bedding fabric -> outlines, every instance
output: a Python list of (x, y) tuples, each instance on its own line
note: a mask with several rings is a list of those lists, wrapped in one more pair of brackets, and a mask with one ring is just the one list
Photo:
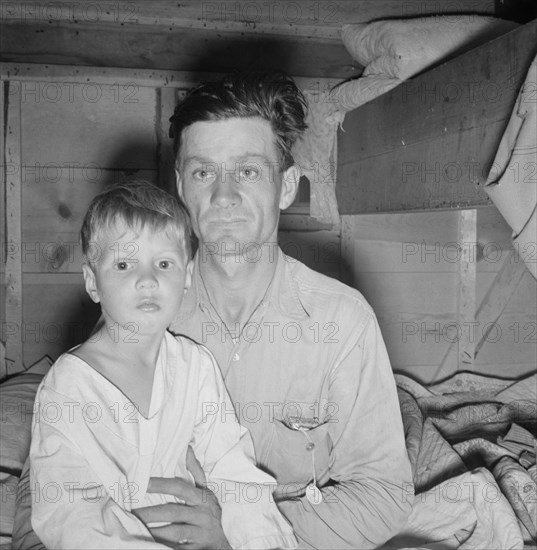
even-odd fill
[(469, 373), (458, 373), (441, 384), (426, 387), (403, 375), (396, 375), (408, 451), (412, 466), (416, 495), (413, 502), (413, 510), (406, 527), (399, 536), (387, 543), (385, 549), (406, 548), (534, 548), (537, 540), (537, 489), (535, 470), (537, 443), (537, 374), (517, 381), (502, 380)]
[[(535, 462), (537, 426), (537, 374), (517, 381), (491, 378), (470, 373), (458, 373), (445, 382), (431, 386), (422, 385), (407, 376), (395, 375), (404, 425), (407, 449), (412, 466), (416, 496), (402, 494), (402, 498), (413, 498), (413, 511), (403, 531), (383, 547), (387, 550), (402, 548), (446, 549), (493, 548), (536, 548), (537, 494), (537, 468)], [(13, 520), (15, 490), (19, 465), (29, 446), (31, 414), (12, 414), (22, 408), (30, 410), (42, 374), (16, 376), (0, 385), (0, 395), (2, 399), (2, 428), (7, 425), (10, 430), (0, 432), (2, 448), (2, 476), (0, 480), (2, 496), (0, 550), (8, 550)], [(39, 546), (35, 537), (19, 533), (18, 540), (24, 540), (26, 549), (30, 543)], [(7, 414), (10, 410), (12, 419), (7, 423)], [(29, 524), (18, 527), (29, 529)], [(20, 432), (14, 437), (14, 429)]]

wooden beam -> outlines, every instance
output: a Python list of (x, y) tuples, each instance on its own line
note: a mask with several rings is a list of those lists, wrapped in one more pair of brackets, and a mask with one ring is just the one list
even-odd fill
[(126, 26), (142, 26), (161, 27), (167, 30), (197, 29), (222, 32), (251, 33), (267, 35), (287, 35), (339, 40), (340, 27), (345, 23), (363, 23), (382, 18), (420, 17), (440, 13), (466, 13), (495, 14), (495, 0), (437, 0), (433, 2), (400, 0), (364, 0), (342, 1), (295, 0), (291, 2), (268, 2), (264, 0), (238, 0), (216, 1), (183, 0), (179, 3), (162, 0), (131, 0), (124, 2), (89, 3), (85, 0), (73, 0), (69, 2), (27, 1), (19, 0), (2, 3), (1, 20), (8, 22), (24, 21), (25, 24), (66, 22), (78, 27), (111, 24)]
[(340, 214), (349, 214), (438, 209), (461, 209), (492, 204), (482, 189), (521, 86), (537, 50), (537, 21), (533, 21), (410, 80), (348, 114), (338, 135), (338, 182), (336, 190)]
[[(5, 142), (4, 137), (5, 133), (4, 118), (5, 95), (7, 98), (8, 86), (6, 82), (0, 81), (0, 171), (1, 175), (0, 190), (0, 211), (2, 214), (2, 219), (6, 220), (6, 206), (5, 202), (6, 180), (5, 155)], [(5, 225), (2, 221), (0, 224), (0, 244), (1, 248), (0, 277), (0, 323), (2, 327), (6, 327), (6, 310), (5, 306), (6, 302), (5, 269), (5, 253), (6, 249), (5, 230)], [(0, 333), (0, 381), (4, 378), (7, 373), (5, 338), (4, 329)]]
[(458, 216), (458, 244), (462, 251), (458, 265), (459, 269), (458, 294), (458, 320), (457, 335), (458, 357), (457, 364), (459, 370), (473, 369), (475, 340), (472, 333), (465, 327), (471, 327), (475, 320), (476, 308), (476, 272), (477, 260), (476, 255), (477, 233), (477, 214), (476, 209), (459, 211)]
[(301, 36), (222, 32), (209, 29), (154, 27), (147, 25), (74, 25), (70, 23), (20, 22), (2, 23), (2, 36), (0, 62), (35, 63), (132, 68), (143, 69), (227, 73), (237, 69), (246, 70), (258, 69), (268, 70), (281, 69), (292, 75), (312, 77), (331, 77), (339, 80), (361, 72), (361, 66), (353, 61), (340, 40), (315, 39)]
[(5, 245), (6, 249), (5, 274), (6, 295), (5, 310), (5, 361), (4, 370), (0, 375), (10, 374), (23, 370), (22, 339), (22, 263), (21, 248), (22, 244), (21, 209), (21, 175), (22, 171), (21, 160), (21, 89), (20, 82), (10, 81), (7, 87), (7, 96), (4, 100), (7, 104), (5, 150), (5, 165), (4, 169), (6, 221)]
[[(126, 85), (135, 83), (136, 86), (141, 86), (157, 88), (172, 88), (187, 89), (204, 82), (212, 81), (224, 76), (224, 73), (217, 73), (186, 71), (144, 69), (113, 67), (104, 67), (31, 63), (17, 63), (5, 62), (0, 65), (0, 78), (7, 80), (15, 80), (23, 82), (30, 82), (55, 83), (60, 85), (68, 96), (70, 84), (84, 85), (89, 84)], [(334, 79), (319, 77), (310, 77), (294, 76), (297, 85), (303, 90), (319, 93), (327, 90), (335, 83)]]

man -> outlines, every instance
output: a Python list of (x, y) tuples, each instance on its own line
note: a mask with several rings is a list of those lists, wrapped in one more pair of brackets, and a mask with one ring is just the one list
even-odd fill
[[(192, 284), (172, 329), (207, 346), (218, 361), (240, 422), (251, 431), (258, 465), (276, 478), (275, 499), (294, 529), (302, 548), (374, 548), (389, 539), (403, 526), (410, 511), (412, 478), (404, 441), (402, 424), (391, 366), (374, 313), (358, 292), (285, 256), (277, 245), (278, 214), (294, 201), (300, 175), (291, 155), (291, 146), (305, 128), (305, 100), (295, 84), (283, 74), (266, 77), (237, 75), (196, 88), (176, 109), (171, 126), (176, 155), (178, 192), (188, 207), (199, 243)], [(176, 540), (189, 541), (183, 548), (216, 548), (225, 546), (215, 499), (203, 498), (203, 491), (182, 480), (153, 479), (151, 490), (170, 493), (187, 503), (138, 510), (138, 515), (144, 522), (167, 521), (173, 524), (159, 528), (159, 537), (173, 547)], [(207, 414), (233, 415), (218, 404), (207, 403)], [(215, 487), (210, 487), (219, 498), (230, 498)]]

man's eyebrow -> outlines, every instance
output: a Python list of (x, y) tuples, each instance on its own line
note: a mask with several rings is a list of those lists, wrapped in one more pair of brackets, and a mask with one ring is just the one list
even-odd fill
[(196, 155), (191, 155), (193, 156), (189, 156), (184, 159), (182, 159), (182, 164), (186, 164), (190, 162), (195, 162), (207, 164), (216, 164), (211, 160), (207, 158), (198, 156)]
[[(246, 152), (236, 156), (230, 158), (230, 162), (238, 162), (250, 159), (260, 159), (267, 163), (271, 163), (270, 162), (267, 156), (261, 153), (255, 152)], [(196, 155), (191, 155), (182, 160), (182, 163), (185, 164), (192, 162), (197, 162), (201, 164), (219, 164), (214, 161), (208, 158)]]

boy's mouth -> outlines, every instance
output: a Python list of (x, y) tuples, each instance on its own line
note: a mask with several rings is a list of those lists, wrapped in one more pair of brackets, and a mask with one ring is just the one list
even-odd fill
[(143, 311), (147, 312), (156, 311), (160, 310), (160, 307), (158, 303), (152, 300), (143, 300), (138, 304), (137, 308)]

